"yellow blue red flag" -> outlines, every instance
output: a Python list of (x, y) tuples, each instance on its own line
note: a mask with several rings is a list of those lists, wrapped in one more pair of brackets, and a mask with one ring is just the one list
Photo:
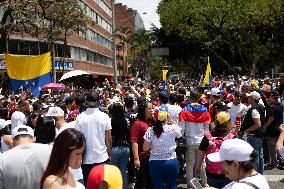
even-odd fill
[(208, 85), (212, 86), (210, 85), (212, 85), (212, 81), (211, 68), (209, 60), (209, 56), (208, 58), (208, 62), (206, 71), (203, 83), (203, 86)]
[(7, 68), (7, 72), (9, 77), (12, 89), (14, 91), (25, 88), (31, 88), (34, 96), (39, 96), (40, 92), (42, 86), (46, 84), (51, 83), (52, 79), (51, 74), (51, 59), (50, 52), (37, 56), (23, 56), (6, 54), (4, 55), (6, 68)]

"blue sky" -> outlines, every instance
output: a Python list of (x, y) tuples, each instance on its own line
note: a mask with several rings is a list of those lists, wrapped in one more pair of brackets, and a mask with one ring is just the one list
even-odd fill
[[(128, 8), (132, 8), (138, 11), (144, 22), (145, 27), (147, 30), (150, 29), (152, 22), (155, 26), (160, 27), (159, 16), (156, 12), (158, 4), (160, 0), (116, 0), (117, 3), (123, 3), (123, 4), (128, 6)], [(144, 12), (148, 14), (143, 14)]]

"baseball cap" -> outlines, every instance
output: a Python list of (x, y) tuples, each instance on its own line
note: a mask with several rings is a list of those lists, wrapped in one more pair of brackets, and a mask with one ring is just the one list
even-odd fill
[(222, 124), (229, 121), (230, 119), (230, 114), (227, 112), (223, 111), (219, 113), (216, 115), (216, 120), (221, 124)]
[(210, 94), (214, 96), (218, 96), (222, 93), (221, 92), (219, 88), (213, 88), (212, 87), (211, 92)]
[(87, 93), (86, 100), (86, 101), (91, 102), (97, 102), (99, 99), (99, 97), (97, 93), (93, 92), (92, 92), (88, 94)]
[(3, 119), (0, 119), (0, 129), (2, 129), (6, 127), (7, 125), (11, 124), (11, 120), (7, 120), (7, 121)]
[(122, 184), (123, 184), (121, 172), (120, 172), (119, 168), (113, 165), (100, 165), (93, 167), (88, 177), (88, 180), (86, 189), (98, 189), (100, 184), (100, 183), (105, 182), (108, 184), (108, 189), (122, 189)]
[(47, 114), (44, 116), (51, 117), (64, 117), (64, 111), (59, 107), (50, 107), (48, 110)]
[(30, 136), (34, 137), (34, 132), (32, 128), (28, 126), (24, 125), (19, 125), (13, 129), (12, 132), (12, 138), (14, 138), (19, 135), (32, 135)]
[(255, 99), (256, 100), (260, 100), (261, 97), (259, 93), (255, 91), (252, 92), (246, 95), (249, 97), (251, 97)]
[(208, 154), (208, 157), (209, 161), (214, 162), (218, 162), (227, 160), (228, 161), (235, 161), (233, 160), (240, 162), (248, 161), (252, 159), (250, 156), (254, 149), (250, 144), (243, 140), (239, 139), (227, 139), (229, 140), (225, 140), (222, 144), (219, 152), (211, 153), (213, 154)]

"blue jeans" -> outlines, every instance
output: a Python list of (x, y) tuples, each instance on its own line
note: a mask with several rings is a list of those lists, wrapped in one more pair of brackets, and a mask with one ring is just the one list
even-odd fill
[(247, 140), (247, 141), (258, 153), (258, 155), (256, 161), (256, 167), (257, 171), (261, 174), (263, 174), (264, 168), (264, 158), (263, 154), (262, 139), (260, 138), (258, 138), (253, 135), (248, 135)]
[(149, 163), (149, 172), (152, 180), (153, 186), (154, 189), (176, 189), (176, 181), (178, 174), (178, 163), (177, 159), (173, 159), (169, 160), (151, 160)]
[(129, 147), (113, 147), (112, 150), (112, 159), (111, 163), (119, 168), (121, 172), (123, 180), (123, 189), (127, 189), (128, 187), (127, 167), (130, 153)]

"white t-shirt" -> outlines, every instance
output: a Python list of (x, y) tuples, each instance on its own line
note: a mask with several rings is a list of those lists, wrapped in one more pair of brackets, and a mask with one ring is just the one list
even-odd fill
[(26, 125), (27, 122), (25, 114), (19, 111), (16, 111), (12, 114), (11, 119), (11, 131), (16, 127), (19, 125)]
[(260, 113), (255, 109), (253, 109), (251, 114), (252, 116), (252, 118), (260, 118)]
[[(63, 131), (69, 128), (75, 128), (75, 121), (71, 122), (64, 124), (58, 131), (57, 129), (56, 136), (56, 137)], [(72, 174), (76, 180), (80, 180), (83, 179), (82, 169), (80, 168), (78, 169), (71, 169), (71, 172)], [(81, 186), (79, 182), (80, 187), (77, 188), (80, 188)]]
[(1, 138), (1, 153), (3, 153), (9, 150), (10, 149), (9, 145), (6, 144), (3, 139), (3, 135)]
[(251, 183), (255, 185), (261, 189), (270, 189), (270, 188), (267, 181), (266, 180), (261, 174), (257, 174), (257, 175), (251, 177), (247, 177), (243, 179), (238, 182), (234, 181), (230, 183), (221, 189), (254, 189), (253, 187), (248, 185), (249, 184), (241, 183), (239, 182), (245, 181)]
[(111, 124), (111, 120), (107, 114), (102, 112), (97, 108), (87, 108), (87, 110), (82, 113), (77, 117), (76, 121), (75, 128), (82, 133), (83, 133), (86, 139), (86, 153), (84, 159), (84, 164), (88, 164), (101, 163), (106, 161), (109, 157), (108, 158), (107, 147), (105, 141), (105, 131), (110, 130), (112, 129)]
[(236, 104), (235, 106), (232, 102), (230, 103), (226, 106), (230, 107), (230, 112), (231, 122), (235, 122), (236, 121), (236, 117), (240, 116), (241, 117), (245, 116), (245, 115), (247, 111), (247, 106), (241, 103), (236, 106)]
[(182, 108), (180, 106), (176, 105), (169, 105), (168, 108), (168, 112), (170, 113), (171, 119), (177, 123), (178, 123), (179, 119), (179, 114), (182, 110)]
[(179, 125), (182, 127), (183, 133), (185, 130), (185, 135), (187, 140), (187, 144), (192, 145), (199, 145), (201, 142), (204, 136), (204, 132), (209, 130), (209, 124), (205, 123), (199, 123), (183, 121), (179, 121)]
[(151, 144), (150, 155), (150, 159), (148, 160), (168, 160), (176, 158), (176, 151), (175, 153), (176, 145), (175, 138), (178, 138), (182, 136), (181, 131), (182, 130), (179, 126), (175, 125), (164, 125), (163, 127), (163, 131), (159, 138), (155, 135), (152, 127), (149, 127), (146, 132), (144, 136), (145, 141), (150, 142)]

